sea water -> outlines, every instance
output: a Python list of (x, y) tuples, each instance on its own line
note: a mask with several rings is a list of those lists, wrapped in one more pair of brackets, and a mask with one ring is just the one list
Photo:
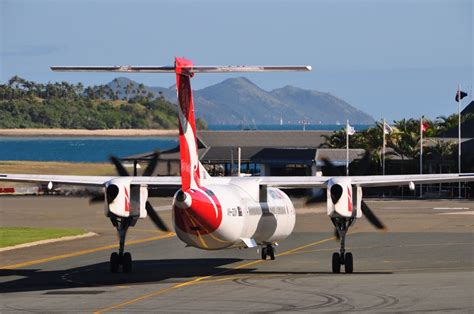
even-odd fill
[(19, 160), (42, 161), (92, 162), (106, 162), (111, 155), (122, 157), (158, 150), (162, 151), (176, 147), (178, 144), (177, 138), (171, 137), (75, 137), (0, 137), (0, 160)]

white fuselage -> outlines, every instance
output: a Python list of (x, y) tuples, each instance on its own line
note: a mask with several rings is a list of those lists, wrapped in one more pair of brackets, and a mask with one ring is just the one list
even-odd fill
[[(244, 244), (244, 239), (259, 245), (271, 244), (286, 238), (292, 233), (295, 223), (295, 212), (292, 202), (284, 192), (276, 188), (268, 188), (266, 192), (266, 202), (260, 202), (258, 181), (254, 180), (244, 180), (235, 178), (226, 183), (215, 183), (203, 184), (203, 188), (206, 192), (206, 197), (212, 196), (213, 201), (209, 202), (199, 203), (193, 199), (192, 205), (186, 209), (179, 208), (174, 200), (173, 213), (173, 220), (176, 232), (179, 238), (187, 244), (194, 247), (211, 250), (220, 249), (232, 246), (239, 246)], [(222, 215), (217, 215), (219, 210)]]

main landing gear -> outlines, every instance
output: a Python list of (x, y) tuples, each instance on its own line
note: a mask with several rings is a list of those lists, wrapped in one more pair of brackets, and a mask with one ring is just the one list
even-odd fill
[(354, 222), (354, 218), (347, 219), (343, 218), (331, 218), (332, 221), (336, 229), (336, 231), (340, 239), (340, 252), (334, 252), (332, 256), (332, 269), (333, 273), (340, 273), (341, 269), (341, 265), (344, 265), (345, 271), (347, 273), (353, 273), (353, 255), (349, 252), (345, 252), (345, 237), (347, 232), (349, 228)]
[(120, 266), (122, 266), (122, 270), (125, 274), (131, 272), (132, 268), (132, 255), (128, 252), (124, 252), (126, 234), (129, 227), (134, 225), (136, 221), (136, 218), (124, 218), (110, 217), (111, 221), (117, 231), (119, 238), (119, 252), (113, 252), (110, 257), (110, 271), (113, 273), (117, 273)]
[(269, 256), (271, 260), (275, 260), (275, 248), (270, 244), (269, 244), (265, 246), (262, 246), (261, 253), (261, 258), (262, 260), (266, 260)]

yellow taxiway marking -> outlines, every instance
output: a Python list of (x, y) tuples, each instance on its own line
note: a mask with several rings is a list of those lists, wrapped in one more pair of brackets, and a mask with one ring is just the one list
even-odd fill
[[(28, 266), (39, 264), (52, 261), (83, 255), (97, 252), (110, 249), (116, 248), (118, 247), (117, 243), (116, 244), (110, 245), (83, 250), (61, 255), (53, 256), (45, 258), (33, 260), (25, 262), (10, 265), (0, 266), (0, 269), (6, 269), (10, 270)], [(127, 242), (127, 246), (131, 245), (143, 243), (158, 240), (172, 237), (176, 235), (173, 231), (164, 235), (146, 238)]]
[[(261, 263), (266, 260), (254, 260), (225, 270), (211, 275), (199, 277), (167, 288), (161, 289), (156, 291), (133, 299), (108, 307), (100, 309), (94, 312), (94, 314), (98, 314), (122, 308), (126, 306), (131, 305), (146, 299), (164, 294), (171, 291), (181, 288), (198, 284), (204, 281), (209, 278), (211, 278), (239, 269)], [(275, 256), (284, 256), (292, 254), (308, 247), (319, 245), (334, 239), (336, 238), (334, 237), (324, 239), (301, 246), (295, 248), (281, 253)], [(227, 277), (216, 280), (211, 281), (219, 281), (230, 280), (236, 277)], [(208, 280), (205, 282), (209, 282), (212, 280)]]

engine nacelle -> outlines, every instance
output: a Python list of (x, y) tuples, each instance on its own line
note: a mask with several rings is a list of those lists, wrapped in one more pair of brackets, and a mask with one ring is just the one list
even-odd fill
[(106, 183), (105, 188), (105, 201), (104, 206), (105, 214), (107, 217), (111, 214), (120, 217), (129, 217), (146, 218), (147, 214), (146, 209), (146, 204), (148, 196), (148, 190), (146, 185), (140, 185), (130, 184), (132, 180), (125, 178), (115, 178)]
[(362, 217), (361, 205), (362, 197), (362, 188), (357, 186), (352, 186), (351, 182), (349, 178), (337, 178), (329, 181), (327, 188), (327, 214), (331, 217), (342, 217), (349, 218), (351, 217), (358, 218)]

